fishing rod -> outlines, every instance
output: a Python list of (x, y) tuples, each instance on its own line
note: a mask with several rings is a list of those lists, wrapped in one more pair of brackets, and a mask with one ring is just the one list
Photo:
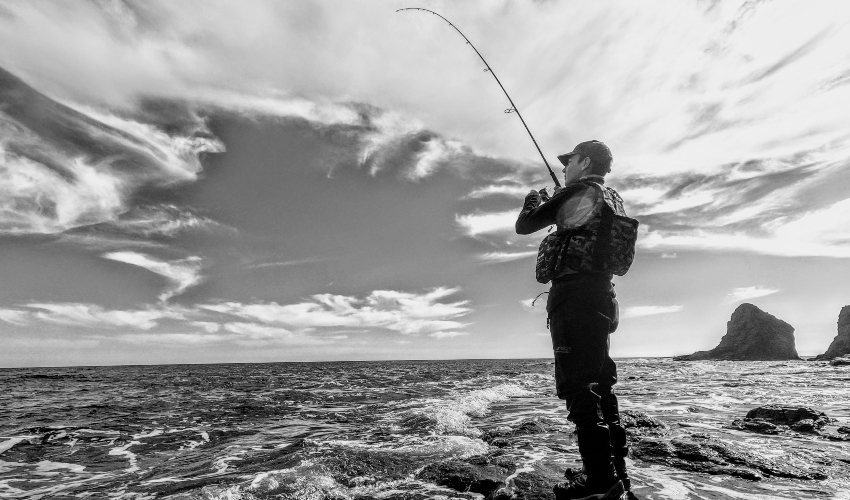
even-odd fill
[(516, 106), (495, 73), (477, 49), (461, 31), (456, 26), (443, 16), (431, 10), (423, 8), (403, 8), (396, 11), (397, 12), (412, 10), (424, 11), (437, 16), (446, 22), (453, 28), (463, 37), (467, 44), (471, 46), (478, 56), (484, 63), (486, 67), (485, 72), (489, 72), (495, 79), (510, 102), (511, 108), (506, 109), (504, 113), (516, 113), (531, 138), (550, 174), (556, 186), (562, 187), (556, 175), (548, 163), (540, 148), (527, 125)]

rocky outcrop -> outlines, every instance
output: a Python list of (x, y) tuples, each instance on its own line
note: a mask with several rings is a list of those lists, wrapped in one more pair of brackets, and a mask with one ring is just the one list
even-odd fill
[(810, 408), (776, 405), (766, 405), (750, 410), (744, 418), (733, 421), (730, 427), (734, 429), (748, 431), (763, 434), (782, 434), (788, 431), (809, 434), (819, 434), (825, 425), (829, 424), (831, 420), (825, 413)]
[(500, 487), (504, 485), (507, 479), (516, 469), (516, 464), (507, 457), (476, 456), (466, 460), (453, 459), (428, 465), (416, 475), (418, 479), (430, 482), (459, 491), (476, 493), (487, 496), (494, 492)]
[(722, 338), (717, 347), (708, 351), (701, 351), (688, 355), (678, 356), (673, 359), (682, 361), (701, 360), (795, 360), (800, 359), (796, 351), (793, 326), (763, 311), (752, 304), (742, 303), (733, 313), (730, 320), (727, 324), (727, 333)]
[(826, 352), (816, 357), (815, 360), (828, 360), (850, 354), (850, 306), (845, 306), (840, 310), (837, 326), (837, 334), (830, 345)]
[(657, 438), (643, 438), (633, 445), (632, 456), (639, 460), (666, 465), (684, 470), (715, 475), (728, 475), (753, 480), (759, 480), (766, 476), (810, 480), (827, 479), (827, 474), (819, 467), (810, 468), (784, 460), (776, 460), (758, 455), (749, 451), (742, 445), (718, 439), (704, 433), (696, 433), (689, 435), (679, 436), (669, 441)]

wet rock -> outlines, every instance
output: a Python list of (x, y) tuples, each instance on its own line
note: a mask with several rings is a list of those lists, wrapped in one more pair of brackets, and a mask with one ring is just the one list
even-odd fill
[(783, 434), (789, 431), (800, 433), (819, 435), (825, 425), (830, 422), (830, 418), (824, 413), (810, 408), (776, 405), (767, 405), (750, 410), (744, 419), (736, 419), (728, 427), (733, 429), (769, 435)]
[(633, 438), (649, 435), (658, 436), (663, 435), (668, 433), (668, 426), (659, 420), (643, 412), (632, 410), (622, 410), (620, 413), (621, 423), (629, 436)]
[(504, 457), (496, 457), (481, 456), (463, 460), (453, 459), (428, 465), (417, 474), (418, 479), (463, 492), (479, 493), (485, 496), (489, 495), (504, 485), (508, 477), (516, 470), (516, 466), (511, 460)]
[[(826, 352), (815, 357), (816, 360), (828, 360), (843, 356), (850, 354), (850, 306), (843, 306), (840, 312), (837, 323), (837, 334), (828, 348)], [(840, 366), (844, 364), (850, 364), (850, 358), (848, 362), (834, 365), (835, 366)]]
[(850, 434), (850, 426), (842, 426), (837, 429), (838, 434), (839, 433), (844, 434)]
[(833, 359), (828, 363), (832, 366), (845, 366), (850, 365), (850, 357), (844, 357), (840, 358)]
[(360, 450), (342, 447), (336, 450), (332, 456), (325, 455), (318, 459), (313, 459), (321, 462), (336, 482), (350, 488), (371, 484), (380, 481), (401, 479), (413, 473), (420, 464), (412, 457), (408, 455), (393, 453), (375, 453), (368, 450)]
[(806, 407), (801, 407), (777, 405), (766, 405), (750, 410), (746, 415), (746, 419), (765, 421), (780, 425), (792, 425), (800, 422), (804, 420), (812, 420), (812, 425), (819, 429), (830, 422), (830, 418), (825, 413)]
[(632, 452), (634, 458), (650, 462), (663, 464), (685, 470), (716, 475), (728, 475), (757, 481), (765, 476), (812, 480), (827, 478), (826, 474), (820, 469), (807, 467), (799, 460), (784, 458), (782, 463), (757, 455), (739, 446), (712, 437), (706, 434), (698, 433), (688, 436), (681, 436), (669, 441), (663, 439), (647, 437), (633, 443)]
[(794, 328), (787, 323), (763, 311), (752, 304), (742, 303), (733, 313), (730, 320), (727, 324), (727, 331), (716, 348), (708, 351), (701, 351), (688, 355), (674, 357), (674, 360), (684, 361), (699, 360), (799, 360), (795, 345), (794, 334)]
[(622, 410), (620, 415), (622, 424), (624, 428), (668, 428), (665, 424), (659, 420), (643, 412), (632, 410)]
[(554, 432), (558, 430), (558, 426), (543, 419), (526, 419), (514, 427), (504, 426), (485, 431), (480, 438), (489, 444), (496, 446), (501, 446), (498, 444), (493, 444), (497, 442), (502, 443), (508, 443), (507, 438), (521, 436)]
[(729, 427), (733, 429), (771, 435), (774, 434), (781, 434), (785, 429), (779, 427), (769, 422), (759, 420), (737, 419), (731, 423)]
[(496, 490), (489, 500), (551, 500), (553, 497), (553, 488), (558, 481), (558, 479), (535, 472), (520, 472), (511, 482), (511, 486)]
[(490, 446), (491, 446), (499, 448), (504, 448), (510, 446), (510, 442), (507, 438), (501, 437), (497, 437), (489, 441)]
[(814, 420), (810, 419), (805, 419), (797, 422), (791, 425), (790, 429), (796, 432), (805, 433), (819, 434), (819, 429), (816, 425)]

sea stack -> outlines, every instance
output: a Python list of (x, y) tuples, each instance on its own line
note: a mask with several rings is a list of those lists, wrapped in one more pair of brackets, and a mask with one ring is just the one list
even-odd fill
[(837, 328), (837, 334), (830, 345), (826, 352), (816, 357), (815, 360), (829, 360), (850, 354), (850, 306), (843, 306), (839, 314)]
[(795, 347), (794, 328), (787, 323), (760, 309), (752, 304), (744, 303), (736, 308), (727, 324), (727, 333), (722, 338), (718, 346), (708, 351), (701, 351), (688, 355), (678, 356), (673, 359), (682, 361), (697, 360), (794, 360), (800, 359)]

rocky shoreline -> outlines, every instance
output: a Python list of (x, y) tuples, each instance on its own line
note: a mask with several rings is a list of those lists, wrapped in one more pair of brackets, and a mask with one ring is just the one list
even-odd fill
[[(806, 481), (821, 481), (837, 476), (847, 476), (848, 458), (831, 456), (826, 452), (818, 456), (789, 453), (780, 459), (755, 453), (742, 444), (731, 440), (721, 439), (704, 432), (674, 431), (669, 425), (643, 412), (625, 410), (622, 415), (622, 421), (627, 431), (633, 461), (655, 464), (701, 474), (729, 476), (754, 481), (770, 478), (782, 478)], [(418, 478), (462, 492), (479, 493), (489, 500), (534, 500), (551, 499), (553, 485), (564, 480), (562, 476), (534, 471), (517, 472), (519, 464), (506, 453), (514, 444), (510, 438), (536, 433), (552, 432), (556, 428), (545, 422), (528, 420), (509, 430), (505, 429), (484, 434), (495, 449), (489, 453), (464, 459), (454, 459), (428, 465), (417, 474)], [(726, 429), (748, 433), (785, 436), (789, 439), (820, 439), (834, 441), (850, 441), (850, 427), (842, 426), (822, 412), (810, 408), (775, 405), (766, 405), (752, 409), (743, 417), (728, 423)]]

